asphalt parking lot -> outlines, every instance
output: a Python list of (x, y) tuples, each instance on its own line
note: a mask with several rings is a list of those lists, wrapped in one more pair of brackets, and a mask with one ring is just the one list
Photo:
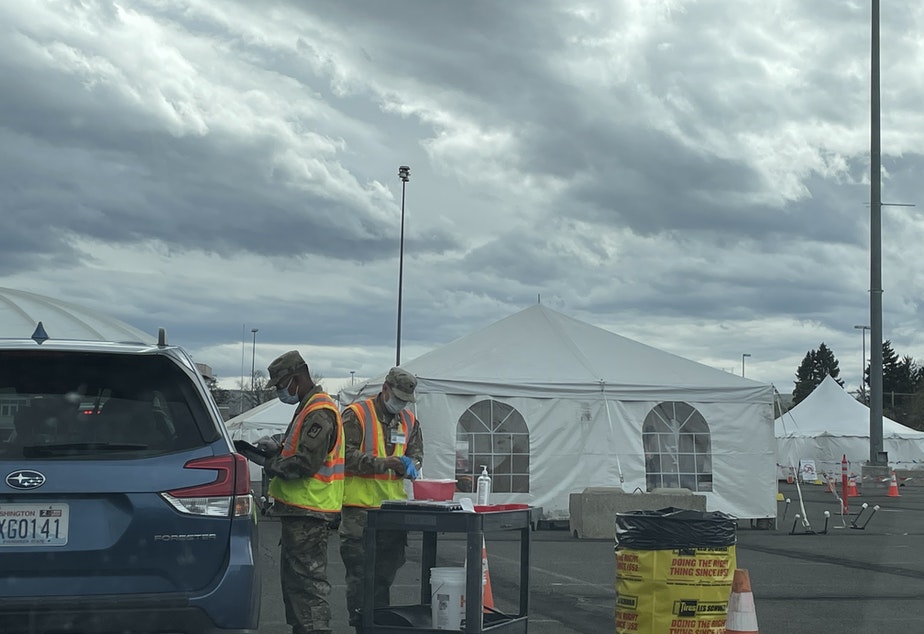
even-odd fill
[[(838, 500), (821, 486), (803, 485), (804, 514), (795, 485), (780, 483), (780, 494), (792, 502), (779, 501), (779, 518), (772, 530), (754, 530), (747, 521), (737, 523), (737, 566), (749, 570), (761, 634), (794, 632), (870, 634), (924, 632), (924, 486), (901, 486), (899, 497), (887, 497), (887, 489), (862, 490), (860, 496), (848, 498), (849, 514), (842, 517)], [(615, 566), (614, 540), (576, 540), (565, 530), (538, 530), (531, 532), (530, 598), (527, 630), (539, 634), (614, 632)], [(488, 536), (488, 559), (495, 604), (500, 611), (516, 612), (519, 574), (519, 544), (516, 538), (503, 533)], [(278, 579), (278, 521), (261, 519), (261, 549), (265, 566), (261, 634), (287, 634)], [(416, 604), (420, 594), (420, 534), (411, 533), (407, 564), (400, 573), (391, 598), (395, 605)], [(332, 586), (333, 632), (351, 634), (346, 617), (344, 576), (336, 534), (331, 538), (329, 570)], [(466, 547), (462, 536), (443, 534), (438, 541), (438, 564), (461, 565)], [(796, 513), (809, 518), (808, 530), (800, 521), (792, 535)], [(831, 513), (825, 534), (824, 510)], [(855, 516), (864, 502), (868, 505), (862, 516)]]

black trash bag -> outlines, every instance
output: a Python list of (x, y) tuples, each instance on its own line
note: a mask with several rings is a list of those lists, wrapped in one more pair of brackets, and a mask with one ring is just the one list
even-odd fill
[(431, 605), (413, 605), (411, 606), (391, 606), (379, 608), (375, 608), (373, 614), (373, 620), (375, 625), (391, 626), (407, 626), (419, 628), (428, 628), (432, 627)]
[(616, 547), (640, 550), (662, 550), (688, 548), (728, 547), (736, 544), (737, 518), (721, 512), (706, 512), (669, 507), (654, 511), (635, 511), (616, 514)]

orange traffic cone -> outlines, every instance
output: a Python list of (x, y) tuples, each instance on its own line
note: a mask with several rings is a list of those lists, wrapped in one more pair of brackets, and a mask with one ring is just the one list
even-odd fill
[(748, 571), (744, 569), (735, 569), (732, 588), (728, 603), (728, 608), (725, 634), (759, 634), (754, 600), (751, 589)]
[(494, 612), (494, 603), (488, 564), (485, 540), (483, 539), (482, 561), (483, 573), (483, 613)]
[(856, 484), (855, 477), (850, 477), (848, 480), (848, 484), (847, 497), (856, 497), (860, 495), (857, 488)]
[(890, 486), (887, 495), (889, 497), (899, 497), (900, 495), (898, 488), (897, 480), (895, 472), (893, 470), (892, 474)]

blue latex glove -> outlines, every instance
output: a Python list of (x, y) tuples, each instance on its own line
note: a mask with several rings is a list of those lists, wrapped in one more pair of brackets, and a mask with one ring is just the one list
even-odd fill
[(406, 456), (401, 456), (400, 458), (405, 470), (405, 477), (413, 480), (418, 478), (419, 475), (416, 467), (411, 459)]

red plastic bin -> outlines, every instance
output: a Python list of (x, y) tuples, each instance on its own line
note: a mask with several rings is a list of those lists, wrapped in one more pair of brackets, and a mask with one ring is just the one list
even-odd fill
[(417, 479), (412, 481), (413, 493), (414, 500), (423, 500), (446, 501), (452, 500), (456, 485), (456, 481), (451, 479)]
[(477, 512), (492, 512), (514, 510), (521, 510), (530, 508), (528, 504), (511, 503), (509, 504), (485, 505), (474, 505), (474, 510)]

